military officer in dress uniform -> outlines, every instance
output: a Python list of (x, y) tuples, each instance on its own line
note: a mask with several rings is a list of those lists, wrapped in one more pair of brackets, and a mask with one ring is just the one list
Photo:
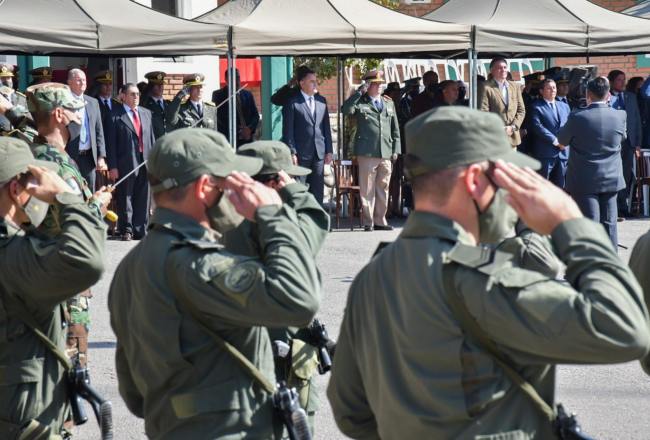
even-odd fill
[[(321, 293), (320, 278), (304, 232), (308, 225), (299, 222), (296, 211), (283, 201), (277, 192), (241, 173), (255, 174), (262, 168), (262, 159), (238, 156), (221, 134), (209, 129), (179, 129), (162, 137), (151, 152), (147, 168), (157, 206), (148, 233), (127, 255), (118, 266), (109, 292), (108, 305), (111, 315), (111, 325), (117, 337), (116, 362), (120, 393), (130, 411), (145, 420), (145, 431), (149, 438), (241, 438), (272, 439), (283, 430), (280, 421), (274, 413), (269, 386), (261, 386), (262, 382), (274, 381), (274, 362), (267, 327), (307, 326), (318, 309)], [(255, 222), (253, 239), (259, 246), (261, 259), (232, 253), (219, 244), (218, 237), (232, 221), (233, 212)], [(244, 369), (241, 357), (247, 359), (254, 368)]]
[[(530, 439), (557, 439), (554, 426), (555, 365), (562, 363), (617, 363), (643, 358), (650, 348), (649, 318), (641, 290), (630, 269), (620, 260), (601, 226), (583, 217), (579, 208), (567, 194), (531, 169), (540, 167), (537, 161), (512, 149), (499, 116), (458, 106), (442, 107), (413, 119), (405, 128), (409, 152), (405, 159), (405, 171), (413, 186), (415, 206), (399, 238), (380, 252), (356, 277), (351, 286), (336, 350), (336, 358), (327, 392), (337, 424), (351, 438)], [(550, 236), (559, 257), (566, 264), (565, 281), (513, 265), (511, 256), (480, 245), (499, 238), (517, 216), (536, 232)]]
[(356, 132), (351, 144), (349, 156), (356, 157), (359, 168), (359, 182), (362, 204), (362, 219), (365, 231), (380, 230), (393, 230), (386, 220), (392, 164), (397, 158), (401, 151), (399, 125), (395, 103), (386, 96), (381, 96), (379, 90), (380, 84), (384, 82), (379, 71), (370, 71), (364, 77), (365, 84), (344, 102), (342, 109), (343, 114), (354, 117), (356, 125)]
[(49, 82), (52, 80), (52, 69), (48, 66), (44, 66), (42, 67), (38, 67), (28, 71), (32, 78), (32, 82), (28, 85), (34, 85), (42, 83)]
[(161, 71), (152, 71), (144, 75), (148, 82), (142, 98), (142, 106), (150, 110), (152, 115), (152, 125), (155, 139), (157, 139), (162, 136), (167, 132), (166, 110), (170, 103), (170, 101), (163, 98), (166, 73)]
[[(15, 106), (19, 105), (26, 108), (26, 104), (25, 95), (14, 89), (14, 68), (12, 65), (0, 64), (0, 87), (2, 87), (1, 93)], [(14, 128), (6, 117), (0, 114), (0, 133), (8, 133)]]
[[(67, 374), (61, 361), (67, 330), (62, 318), (66, 300), (97, 282), (104, 270), (103, 255), (105, 231), (102, 220), (92, 213), (92, 208), (78, 195), (72, 194), (69, 186), (52, 170), (57, 167), (55, 163), (35, 160), (26, 142), (3, 136), (0, 141), (0, 262), (3, 272), (0, 282), (0, 324), (0, 354), (2, 401), (0, 408), (0, 439), (57, 439), (68, 438), (63, 425), (70, 413)], [(48, 210), (48, 206), (56, 207), (56, 219), (61, 229), (54, 237), (43, 237), (34, 230)], [(48, 345), (36, 334), (40, 330), (49, 341)]]
[(114, 98), (113, 97), (113, 75), (111, 71), (107, 70), (104, 70), (97, 73), (94, 78), (94, 82), (98, 87), (96, 97), (99, 105), (104, 133), (104, 139), (107, 139), (108, 121), (111, 112), (115, 106), (121, 105), (120, 101)]
[(199, 73), (193, 73), (195, 74), (185, 75), (183, 80), (184, 84), (184, 88), (178, 93), (168, 106), (166, 110), (166, 119), (168, 127), (168, 131), (180, 128), (190, 127), (195, 128), (208, 128), (217, 130), (217, 115), (216, 106), (211, 102), (202, 101), (205, 76)]

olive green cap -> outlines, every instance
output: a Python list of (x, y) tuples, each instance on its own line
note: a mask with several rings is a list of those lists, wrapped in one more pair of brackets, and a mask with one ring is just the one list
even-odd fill
[(5, 183), (17, 176), (28, 171), (28, 166), (31, 165), (43, 167), (55, 171), (59, 168), (55, 162), (45, 161), (35, 159), (29, 146), (25, 141), (16, 138), (4, 136), (0, 138), (0, 156), (2, 159), (0, 162), (0, 183)]
[(30, 86), (26, 89), (26, 93), (28, 108), (29, 112), (50, 111), (56, 108), (61, 107), (75, 111), (84, 107), (86, 102), (73, 96), (68, 86), (60, 83), (50, 82)]
[(262, 160), (257, 158), (238, 156), (223, 135), (211, 129), (197, 128), (182, 128), (165, 135), (157, 140), (149, 156), (147, 166), (149, 175), (161, 183), (152, 185), (152, 191), (156, 193), (184, 185), (205, 174), (221, 177), (225, 177), (234, 171), (244, 172), (250, 175), (255, 175), (262, 167)]
[(540, 162), (513, 149), (506, 136), (503, 121), (495, 114), (476, 110), (461, 106), (446, 106), (437, 108), (418, 116), (407, 123), (405, 127), (408, 156), (415, 156), (419, 159), (418, 164), (410, 167), (405, 166), (405, 174), (410, 178), (428, 172), (433, 172), (484, 161), (495, 161), (499, 159), (519, 166), (540, 169)]
[(245, 156), (256, 157), (263, 160), (263, 165), (261, 169), (257, 174), (274, 174), (283, 171), (292, 176), (304, 176), (311, 173), (310, 169), (292, 164), (292, 160), (291, 151), (287, 145), (279, 141), (268, 140), (266, 141), (258, 141), (250, 143), (240, 147), (238, 154)]

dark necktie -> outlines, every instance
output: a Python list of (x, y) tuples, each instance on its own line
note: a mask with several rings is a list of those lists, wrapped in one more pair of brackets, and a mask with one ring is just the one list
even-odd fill
[(625, 93), (621, 92), (617, 95), (617, 108), (621, 110), (625, 110), (624, 94)]
[(142, 153), (144, 149), (142, 135), (142, 128), (137, 110), (132, 110), (133, 118), (133, 124), (138, 138), (138, 142), (139, 152)]
[(164, 102), (161, 98), (159, 101), (158, 99), (158, 103), (161, 108), (164, 112), (165, 109), (164, 106)]

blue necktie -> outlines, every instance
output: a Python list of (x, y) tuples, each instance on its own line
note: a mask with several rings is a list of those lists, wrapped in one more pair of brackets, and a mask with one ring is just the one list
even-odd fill
[(616, 108), (620, 110), (625, 110), (624, 94), (622, 92), (617, 95)]
[(87, 114), (85, 110), (82, 110), (82, 120), (80, 132), (80, 140), (81, 144), (85, 144), (86, 143), (88, 139), (87, 126)]

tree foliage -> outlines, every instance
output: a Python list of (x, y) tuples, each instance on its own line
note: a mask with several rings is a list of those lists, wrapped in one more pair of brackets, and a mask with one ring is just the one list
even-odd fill
[[(294, 57), (294, 66), (307, 65), (318, 74), (319, 81), (323, 81), (335, 76), (337, 72), (337, 65), (335, 57)], [(376, 69), (380, 67), (382, 60), (374, 58), (346, 58), (345, 63), (346, 67), (355, 67), (361, 72), (365, 72), (369, 70)], [(399, 6), (399, 0), (371, 0), (374, 2), (385, 7), (396, 10)]]

